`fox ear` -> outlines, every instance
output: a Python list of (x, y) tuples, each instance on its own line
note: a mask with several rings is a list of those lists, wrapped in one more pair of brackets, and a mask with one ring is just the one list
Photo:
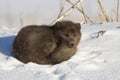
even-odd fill
[(79, 23), (75, 23), (79, 26), (81, 26), (81, 24)]
[(80, 23), (76, 23), (79, 28), (80, 30), (81, 28), (81, 24)]
[(59, 21), (54, 24), (54, 28), (61, 28), (62, 24), (63, 23)]

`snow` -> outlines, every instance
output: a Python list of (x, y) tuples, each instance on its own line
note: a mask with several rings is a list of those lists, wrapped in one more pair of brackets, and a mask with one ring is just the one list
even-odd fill
[[(119, 27), (120, 27), (120, 23), (108, 23), (104, 24), (86, 24), (82, 25), (82, 30), (81, 28), (82, 34), (82, 38), (78, 46), (78, 49), (76, 54), (70, 59), (59, 64), (55, 65), (40, 65), (31, 62), (27, 64), (24, 64), (13, 57), (11, 53), (12, 51), (12, 43), (15, 37), (15, 36), (20, 29), (16, 28), (7, 28), (6, 26), (2, 25), (0, 27), (0, 80), (120, 80), (120, 28), (116, 28)], [(100, 34), (100, 35), (101, 36), (97, 37), (99, 31), (101, 31), (104, 30), (105, 32)]]

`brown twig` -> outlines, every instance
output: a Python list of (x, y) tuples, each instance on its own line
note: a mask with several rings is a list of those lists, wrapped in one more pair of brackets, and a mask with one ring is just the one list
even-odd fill
[(103, 35), (106, 31), (107, 30), (102, 30), (97, 33), (97, 37), (96, 38), (100, 37), (100, 35)]
[(120, 28), (120, 27), (116, 27), (119, 28)]

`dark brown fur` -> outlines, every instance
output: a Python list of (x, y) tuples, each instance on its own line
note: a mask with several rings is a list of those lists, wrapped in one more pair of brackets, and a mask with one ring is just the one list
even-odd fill
[(80, 28), (80, 24), (74, 23), (70, 21), (61, 21), (52, 26), (42, 25), (41, 26), (33, 25), (22, 28), (16, 37), (13, 43), (13, 52), (16, 58), (25, 63), (32, 61), (33, 62), (40, 64), (54, 64), (59, 63), (63, 61), (67, 60), (75, 54), (77, 48), (76, 47), (81, 37)]

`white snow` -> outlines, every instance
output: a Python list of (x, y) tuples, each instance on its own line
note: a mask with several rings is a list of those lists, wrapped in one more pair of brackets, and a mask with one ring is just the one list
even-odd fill
[[(1, 27), (0, 25), (0, 80), (120, 80), (120, 28), (116, 28), (119, 27), (120, 27), (120, 23), (107, 23), (105, 24), (88, 24), (82, 25), (82, 30), (81, 28), (82, 34), (82, 39), (79, 44), (77, 53), (70, 59), (69, 60), (59, 64), (52, 66), (54, 65), (39, 65), (31, 62), (27, 64), (24, 64), (13, 57), (11, 53), (12, 43), (15, 37), (15, 36), (19, 30), (18, 28), (10, 28), (10, 29), (2, 25)], [(107, 31), (105, 33), (101, 33), (99, 37), (97, 39), (97, 33), (102, 30), (103, 30)]]

